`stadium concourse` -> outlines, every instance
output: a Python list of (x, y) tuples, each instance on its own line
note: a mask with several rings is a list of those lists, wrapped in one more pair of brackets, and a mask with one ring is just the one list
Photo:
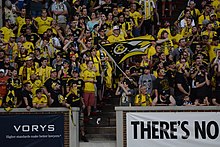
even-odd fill
[(94, 142), (99, 142), (101, 146), (107, 147), (106, 139), (110, 142), (109, 146), (115, 146), (116, 130), (115, 106), (138, 106), (142, 107), (165, 106), (220, 106), (220, 50), (219, 39), (220, 0), (191, 0), (187, 1), (157, 0), (67, 0), (0, 0), (1, 7), (0, 36), (0, 107), (9, 112), (16, 108), (25, 108), (28, 112), (32, 109), (40, 109), (50, 107), (80, 107), (80, 140), (82, 146), (92, 146)]

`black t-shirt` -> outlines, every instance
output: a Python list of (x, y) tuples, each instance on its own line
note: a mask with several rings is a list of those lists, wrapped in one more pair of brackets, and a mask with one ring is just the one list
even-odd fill
[(81, 98), (76, 95), (72, 93), (70, 94), (68, 94), (66, 98), (67, 103), (71, 105), (71, 107), (80, 107), (80, 101), (81, 103), (80, 99)]
[[(22, 93), (23, 98), (26, 97), (28, 101), (28, 105), (31, 107), (33, 107), (32, 103), (32, 99), (33, 97), (32, 92), (25, 90), (23, 90)], [(24, 107), (25, 109), (26, 105), (24, 101), (23, 99), (22, 106), (23, 107)]]
[(44, 85), (49, 93), (52, 93), (54, 91), (52, 87), (53, 82), (54, 83), (58, 83), (57, 84), (61, 85), (61, 81), (59, 79), (55, 79), (49, 78), (44, 84)]
[(39, 39), (40, 39), (38, 35), (34, 33), (30, 34), (32, 35), (25, 35), (25, 36), (27, 40), (28, 41), (32, 42), (34, 44), (34, 46)]
[(154, 84), (154, 89), (157, 89), (158, 91), (159, 96), (161, 93), (165, 91), (168, 95), (170, 92), (169, 80), (165, 77), (163, 78), (158, 78), (155, 80), (153, 86)]
[(107, 16), (107, 15), (113, 11), (114, 4), (113, 6), (112, 2), (111, 4), (103, 4), (100, 9), (101, 12)]
[(189, 84), (187, 78), (183, 75), (185, 74), (181, 73), (177, 72), (176, 75), (176, 86), (175, 95), (178, 96), (185, 94), (181, 92), (177, 86), (177, 84), (181, 84), (183, 88), (186, 92), (189, 92), (190, 88), (189, 90)]
[(75, 39), (75, 41), (77, 41), (81, 33), (81, 29), (80, 28), (77, 28), (73, 30), (72, 28), (71, 31), (72, 32)]
[(170, 98), (168, 95), (166, 98), (162, 99), (163, 98), (158, 98), (157, 104), (162, 104), (167, 105), (171, 103)]
[(35, 33), (37, 33), (37, 31), (36, 27), (32, 24), (29, 25), (25, 24), (21, 27), (21, 31), (19, 31), (23, 34), (27, 33), (26, 32), (26, 28), (29, 27), (30, 27), (32, 32)]
[(169, 70), (168, 70), (166, 74), (168, 79), (169, 79), (169, 86), (173, 88), (175, 87), (175, 81), (176, 71), (174, 70), (175, 71)]
[[(210, 88), (206, 83), (205, 85), (204, 85), (201, 87), (197, 88), (197, 96), (208, 96)], [(201, 83), (205, 82), (205, 76), (199, 75), (198, 75), (197, 74), (195, 82), (201, 84)], [(209, 77), (208, 75), (208, 79), (211, 79)]]

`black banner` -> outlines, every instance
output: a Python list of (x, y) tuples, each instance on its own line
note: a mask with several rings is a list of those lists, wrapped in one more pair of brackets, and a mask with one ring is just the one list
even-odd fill
[(39, 115), (0, 115), (0, 147), (63, 147), (64, 145), (64, 115), (41, 115), (37, 114)]

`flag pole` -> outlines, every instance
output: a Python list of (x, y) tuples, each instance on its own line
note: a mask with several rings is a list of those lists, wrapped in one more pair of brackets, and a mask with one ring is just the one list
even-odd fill
[(125, 77), (131, 81), (131, 80), (126, 74), (118, 65), (109, 53), (99, 44), (99, 46), (100, 46), (102, 50), (104, 50), (109, 57), (120, 71), (122, 72)]

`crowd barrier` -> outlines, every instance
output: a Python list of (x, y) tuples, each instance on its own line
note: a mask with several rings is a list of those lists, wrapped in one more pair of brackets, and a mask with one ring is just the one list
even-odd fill
[(145, 146), (156, 147), (160, 146), (167, 147), (172, 147), (177, 146), (182, 147), (184, 146), (191, 147), (200, 146), (198, 147), (209, 146), (216, 147), (220, 146), (220, 137), (219, 133), (220, 127), (220, 107), (212, 106), (203, 106), (199, 107), (195, 106), (159, 106), (155, 107), (115, 107), (116, 113), (116, 135), (117, 141), (116, 143), (117, 147), (126, 147), (137, 146), (141, 147)]
[(79, 147), (79, 108), (73, 108), (70, 110), (66, 108), (52, 108), (32, 109), (28, 111), (24, 108), (15, 108), (8, 112), (1, 108), (0, 111), (0, 140), (1, 138), (0, 145), (1, 147), (6, 146), (14, 146), (19, 147), (30, 146), (35, 146), (46, 147), (50, 146), (63, 147)]

